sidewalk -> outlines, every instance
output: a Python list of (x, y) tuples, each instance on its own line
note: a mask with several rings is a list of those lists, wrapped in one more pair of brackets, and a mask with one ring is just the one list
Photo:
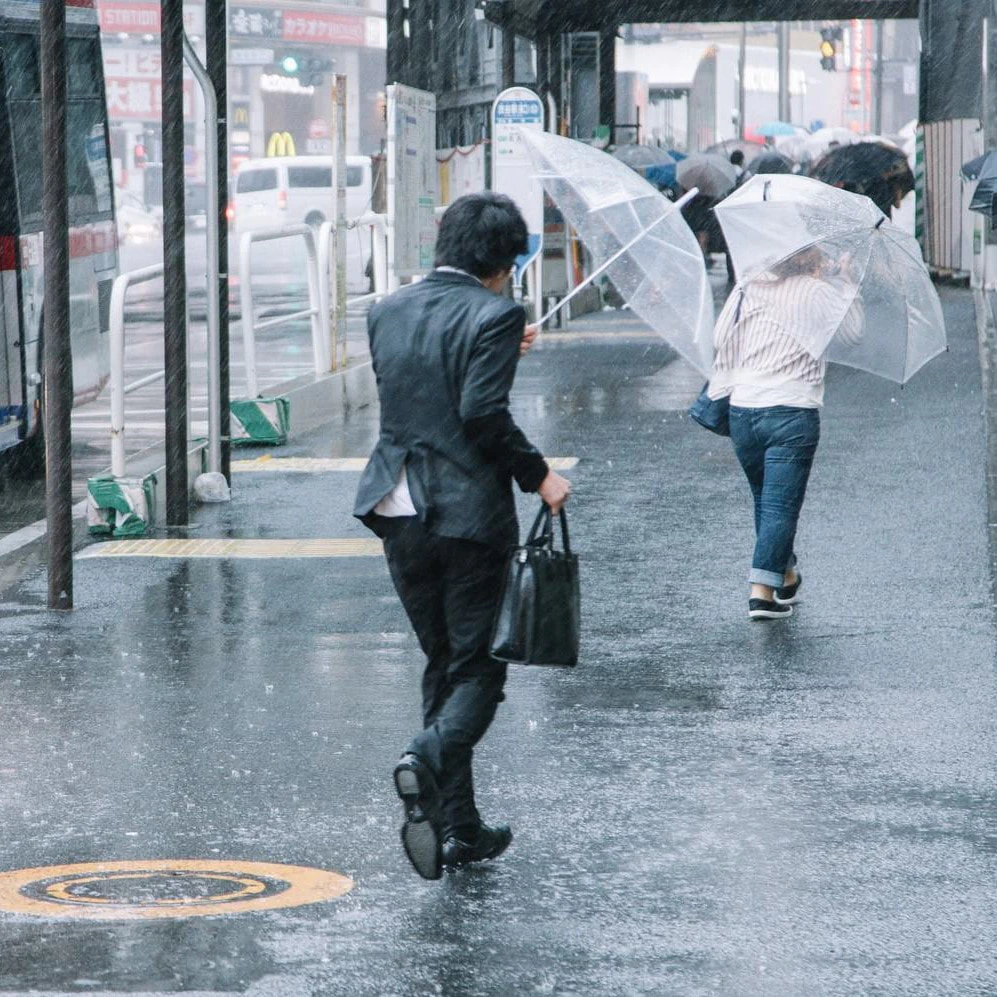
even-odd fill
[(548, 455), (576, 459), (570, 526), (583, 568), (583, 657), (575, 672), (511, 668), (507, 699), (478, 755), (479, 799), (485, 818), (511, 822), (516, 840), (499, 862), (426, 884), (410, 870), (398, 843), (399, 811), (390, 770), (416, 724), (421, 658), (371, 536), (349, 516), (358, 471), (375, 438), (377, 413), (366, 409), (279, 450), (242, 452), (231, 505), (199, 508), (185, 540), (270, 541), (264, 553), (288, 554), (281, 541), (306, 540), (294, 556), (247, 557), (238, 544), (193, 559), (117, 557), (111, 544), (85, 550), (76, 565), (76, 612), (60, 618), (44, 612), (45, 579), (36, 577), (9, 596), (0, 613), (0, 818), (6, 870), (71, 863), (166, 859), (284, 863), (339, 872), (355, 883), (339, 900), (210, 918), (87, 920), (113, 885), (88, 883), (53, 905), (53, 920), (6, 912), (0, 883), (0, 994), (157, 993), (280, 995), (724, 995), (739, 996), (984, 994), (997, 984), (995, 871), (995, 634), (988, 537), (983, 393), (972, 299), (967, 291), (942, 289), (952, 348), (902, 389), (855, 372), (834, 369), (799, 544), (806, 583), (798, 615), (775, 625), (746, 622), (746, 576), (752, 544), (749, 495), (727, 443), (700, 430), (683, 414), (701, 380), (628, 313), (592, 315), (549, 337), (523, 361), (515, 395), (515, 417)]

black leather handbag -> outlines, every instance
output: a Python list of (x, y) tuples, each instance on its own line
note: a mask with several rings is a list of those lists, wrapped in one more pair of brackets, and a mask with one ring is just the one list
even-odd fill
[(577, 665), (580, 634), (580, 588), (577, 556), (571, 552), (566, 516), (562, 509), (559, 516), (564, 550), (555, 549), (553, 519), (550, 508), (543, 504), (524, 545), (513, 549), (510, 553), (494, 624), (490, 648), (493, 658), (510, 663), (571, 667)]
[(714, 400), (708, 397), (708, 383), (703, 388), (695, 401), (688, 411), (688, 415), (697, 423), (712, 432), (722, 436), (730, 436), (729, 421), (729, 396)]

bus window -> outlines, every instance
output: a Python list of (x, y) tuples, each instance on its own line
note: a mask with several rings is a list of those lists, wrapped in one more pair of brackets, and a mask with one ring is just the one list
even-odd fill
[(102, 66), (99, 44), (95, 39), (79, 38), (69, 38), (67, 42), (67, 55), (69, 67), (68, 80), (69, 97), (101, 97), (101, 88)]
[(104, 110), (101, 101), (73, 99), (69, 104), (67, 118), (67, 168), (71, 219), (81, 221), (98, 216), (110, 217), (112, 196), (107, 164), (107, 149), (104, 128)]
[(6, 82), (9, 99), (32, 98), (40, 98), (41, 86), (37, 37), (21, 33), (8, 36), (4, 43)]
[(39, 166), (39, 150), (41, 142), (42, 118), (41, 104), (39, 100), (11, 100), (9, 104), (14, 155), (16, 164), (17, 188), (21, 217), (27, 231), (40, 231), (42, 208), (42, 172)]

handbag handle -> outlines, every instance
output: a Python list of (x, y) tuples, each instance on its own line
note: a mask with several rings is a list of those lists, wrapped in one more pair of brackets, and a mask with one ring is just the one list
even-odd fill
[[(527, 546), (553, 547), (553, 516), (551, 508), (543, 501), (526, 541)], [(559, 515), (564, 553), (571, 555), (570, 541), (566, 513), (562, 507)]]

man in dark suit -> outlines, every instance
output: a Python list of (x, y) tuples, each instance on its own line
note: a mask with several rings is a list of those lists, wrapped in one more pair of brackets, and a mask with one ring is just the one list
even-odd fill
[(423, 878), (439, 879), (442, 869), (496, 857), (512, 840), (508, 825), (486, 826), (474, 805), (472, 750), (489, 727), (503, 694), (507, 666), (489, 655), (490, 632), (504, 574), (504, 552), (519, 540), (512, 481), (526, 492), (537, 492), (557, 512), (571, 493), (569, 482), (553, 471), (512, 420), (508, 401), (519, 358), (534, 340), (537, 330), (527, 328), (524, 309), (502, 294), (517, 256), (527, 251), (527, 227), (513, 201), (501, 195), (484, 193), (461, 197), (444, 214), (438, 234), (435, 269), (424, 280), (404, 288), (372, 307), (367, 326), (381, 407), (381, 435), (359, 485), (355, 514), (383, 539), (391, 577), (427, 658), (422, 687), (424, 729), (414, 737), (395, 769), (393, 782), (406, 812), (401, 838), (408, 858)]

